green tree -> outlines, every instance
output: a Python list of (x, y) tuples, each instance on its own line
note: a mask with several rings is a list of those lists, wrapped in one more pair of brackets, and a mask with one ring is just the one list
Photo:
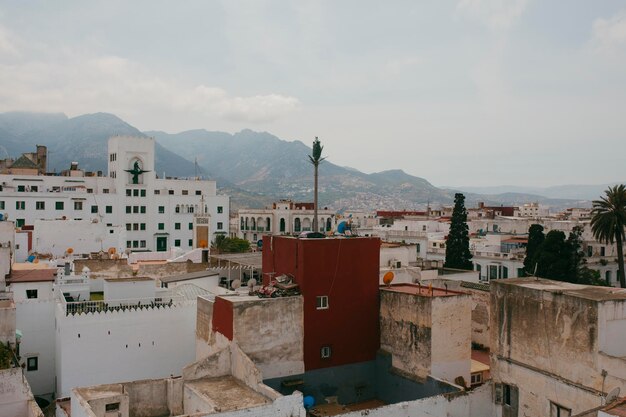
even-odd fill
[(323, 147), (319, 141), (318, 137), (316, 137), (312, 147), (312, 154), (308, 155), (310, 162), (314, 167), (314, 212), (313, 227), (313, 231), (319, 232), (318, 223), (318, 172), (319, 164), (326, 158), (322, 157), (322, 153)]
[(541, 245), (545, 239), (544, 230), (543, 226), (536, 224), (532, 224), (529, 229), (529, 233), (528, 241), (526, 249), (526, 256), (524, 260), (524, 270), (526, 274), (530, 276), (534, 275), (535, 269), (535, 257), (538, 249)]
[(571, 259), (571, 250), (566, 241), (565, 233), (557, 230), (552, 230), (545, 235), (545, 239), (534, 256), (534, 261), (537, 266), (536, 276), (555, 280), (564, 281), (575, 282), (576, 277), (571, 274), (572, 270)]
[(450, 229), (446, 243), (446, 255), (444, 267), (449, 268), (473, 270), (472, 257), (469, 247), (469, 235), (467, 221), (467, 212), (464, 205), (465, 196), (460, 193), (455, 193), (455, 203), (452, 215)]
[(236, 238), (230, 238), (223, 235), (218, 235), (213, 241), (212, 248), (219, 253), (239, 253), (248, 252), (250, 249), (250, 244), (247, 240), (243, 239)]
[(625, 234), (624, 230), (626, 223), (626, 186), (622, 184), (607, 188), (605, 192), (605, 196), (593, 201), (591, 225), (592, 233), (597, 240), (608, 244), (616, 244), (617, 249), (618, 277), (621, 287), (626, 289), (626, 281), (624, 269), (624, 262), (623, 245)]

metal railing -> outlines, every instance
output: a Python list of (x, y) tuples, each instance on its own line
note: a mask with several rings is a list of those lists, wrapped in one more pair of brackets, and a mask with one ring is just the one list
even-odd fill
[(183, 296), (165, 296), (163, 297), (140, 298), (105, 300), (83, 301), (67, 301), (64, 297), (60, 297), (62, 307), (66, 316), (93, 313), (101, 313), (127, 311), (145, 310), (166, 308), (181, 305), (185, 299)]

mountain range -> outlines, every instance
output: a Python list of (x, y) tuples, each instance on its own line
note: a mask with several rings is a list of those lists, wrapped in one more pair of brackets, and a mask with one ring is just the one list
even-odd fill
[[(280, 198), (290, 198), (296, 200), (312, 200), (312, 168), (307, 157), (312, 150), (300, 141), (284, 141), (269, 133), (246, 130), (233, 134), (203, 130), (192, 130), (174, 134), (157, 131), (142, 132), (114, 115), (105, 113), (90, 114), (69, 118), (63, 114), (27, 113), (0, 113), (0, 158), (18, 156), (23, 152), (33, 151), (36, 144), (47, 145), (49, 152), (49, 169), (57, 171), (67, 168), (72, 161), (78, 161), (82, 169), (106, 172), (107, 138), (117, 135), (148, 136), (156, 138), (156, 173), (177, 177), (189, 177), (197, 174), (217, 181), (220, 192), (230, 195), (233, 208), (244, 207), (263, 207)], [(338, 209), (419, 209), (430, 205), (451, 204), (456, 190), (436, 187), (425, 179), (410, 175), (399, 169), (367, 174), (352, 168), (339, 166), (327, 160), (320, 165), (320, 204)], [(518, 204), (533, 201), (556, 207), (588, 205), (588, 199), (569, 194), (573, 199), (556, 199), (551, 195), (528, 192), (509, 192), (512, 188), (495, 193), (480, 193), (467, 186), (465, 190), (467, 205), (473, 205), (480, 201), (494, 205)]]

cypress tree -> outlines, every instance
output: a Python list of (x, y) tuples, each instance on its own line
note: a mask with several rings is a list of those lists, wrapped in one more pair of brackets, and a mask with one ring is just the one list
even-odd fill
[(526, 256), (524, 260), (524, 270), (528, 276), (533, 276), (535, 269), (535, 259), (537, 252), (539, 248), (545, 240), (544, 229), (542, 225), (536, 224), (532, 224), (529, 229), (528, 236), (529, 234), (526, 250)]
[(452, 215), (450, 230), (446, 244), (446, 255), (444, 267), (449, 268), (473, 270), (472, 256), (469, 247), (469, 235), (467, 221), (467, 212), (464, 204), (465, 196), (460, 193), (455, 193), (455, 203)]

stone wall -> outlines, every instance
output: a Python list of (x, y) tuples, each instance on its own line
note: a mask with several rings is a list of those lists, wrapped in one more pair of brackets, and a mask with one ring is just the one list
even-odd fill
[(127, 278), (135, 276), (148, 277), (156, 279), (162, 277), (178, 275), (206, 270), (209, 265), (205, 263), (181, 262), (171, 262), (163, 264), (138, 264), (138, 270), (135, 272), (132, 267), (128, 264), (126, 259), (110, 260), (78, 259), (74, 261), (75, 271), (80, 272), (85, 266), (89, 268), (91, 272), (91, 278)]

